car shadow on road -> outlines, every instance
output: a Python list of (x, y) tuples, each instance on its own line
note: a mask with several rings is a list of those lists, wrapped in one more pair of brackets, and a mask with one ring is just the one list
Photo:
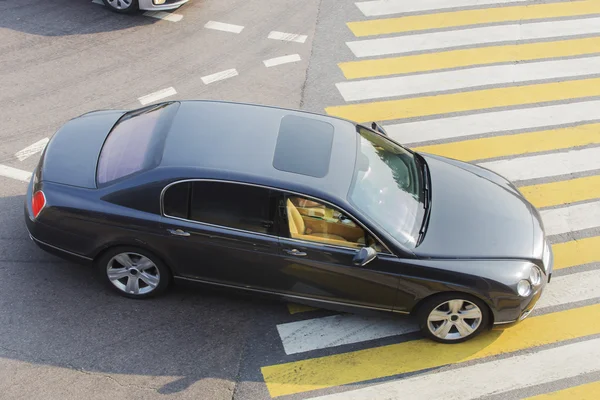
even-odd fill
[(23, 196), (0, 197), (0, 343), (0, 358), (47, 366), (107, 375), (119, 383), (152, 389), (161, 394), (177, 393), (193, 385), (194, 393), (213, 390), (215, 383), (234, 386), (248, 337), (261, 337), (260, 331), (274, 327), (267, 319), (283, 307), (272, 301), (223, 292), (178, 286), (156, 299), (134, 300), (116, 295), (96, 279), (92, 268), (64, 261), (39, 249), (30, 239), (24, 223)]
[(93, 3), (89, 0), (21, 0), (17, 1), (0, 1), (0, 31), (2, 28), (34, 35), (52, 37), (82, 35), (123, 30), (139, 26), (150, 25), (159, 21), (158, 19), (147, 17), (140, 13), (129, 15), (119, 14), (111, 11), (103, 5)]

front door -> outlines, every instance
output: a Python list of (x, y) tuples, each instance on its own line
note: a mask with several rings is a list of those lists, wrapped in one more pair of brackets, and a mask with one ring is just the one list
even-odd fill
[[(282, 232), (280, 240), (283, 265), (281, 272), (281, 290), (301, 296), (309, 297), (329, 302), (337, 302), (388, 310), (392, 310), (395, 305), (399, 280), (393, 274), (385, 272), (392, 270), (396, 264), (397, 259), (374, 241), (372, 237), (353, 220), (329, 205), (296, 196), (288, 196), (280, 199), (280, 209), (286, 223), (282, 224)], [(355, 266), (352, 261), (358, 251), (366, 243), (375, 248), (379, 253), (377, 258), (364, 266)]]

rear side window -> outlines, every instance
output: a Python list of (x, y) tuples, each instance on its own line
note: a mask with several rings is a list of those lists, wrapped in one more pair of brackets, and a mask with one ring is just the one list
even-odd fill
[(174, 109), (174, 105), (165, 105), (142, 112), (137, 112), (125, 117), (113, 127), (104, 143), (99, 157), (97, 171), (97, 184), (102, 185), (156, 166), (160, 161), (166, 135)]
[(274, 220), (276, 200), (275, 194), (268, 189), (241, 184), (220, 182), (194, 182), (177, 184), (166, 190), (164, 197), (164, 212), (166, 216), (177, 217), (199, 222), (248, 231), (270, 234), (274, 233), (275, 225)]

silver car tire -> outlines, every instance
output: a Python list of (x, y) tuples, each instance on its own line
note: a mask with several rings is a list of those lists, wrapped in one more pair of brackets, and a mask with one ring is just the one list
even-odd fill
[(139, 11), (139, 5), (138, 0), (103, 0), (104, 4), (111, 10), (118, 13), (133, 13)]
[(163, 262), (153, 254), (143, 249), (128, 246), (110, 249), (106, 252), (97, 260), (96, 267), (98, 273), (107, 286), (121, 295), (129, 298), (138, 299), (142, 299), (156, 296), (163, 293), (169, 286), (171, 281), (171, 272)]
[(417, 316), (419, 322), (419, 326), (424, 336), (434, 341), (446, 344), (450, 344), (461, 343), (472, 339), (478, 335), (484, 330), (489, 329), (490, 313), (488, 306), (481, 300), (473, 296), (462, 293), (449, 293), (433, 296), (424, 302), (418, 311)]

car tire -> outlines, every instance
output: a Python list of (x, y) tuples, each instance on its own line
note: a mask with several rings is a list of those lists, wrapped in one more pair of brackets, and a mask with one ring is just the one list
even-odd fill
[(103, 3), (111, 10), (118, 13), (130, 14), (139, 11), (139, 5), (138, 0), (103, 0)]
[(135, 299), (143, 299), (157, 296), (163, 293), (169, 286), (171, 282), (171, 270), (154, 254), (141, 248), (125, 246), (112, 248), (103, 253), (96, 262), (96, 270), (101, 280), (120, 295)]
[(473, 338), (489, 327), (490, 315), (489, 309), (483, 301), (473, 296), (463, 293), (445, 293), (433, 296), (425, 301), (419, 308), (417, 315), (420, 331), (428, 338), (434, 341), (447, 344), (454, 344), (464, 342)]

